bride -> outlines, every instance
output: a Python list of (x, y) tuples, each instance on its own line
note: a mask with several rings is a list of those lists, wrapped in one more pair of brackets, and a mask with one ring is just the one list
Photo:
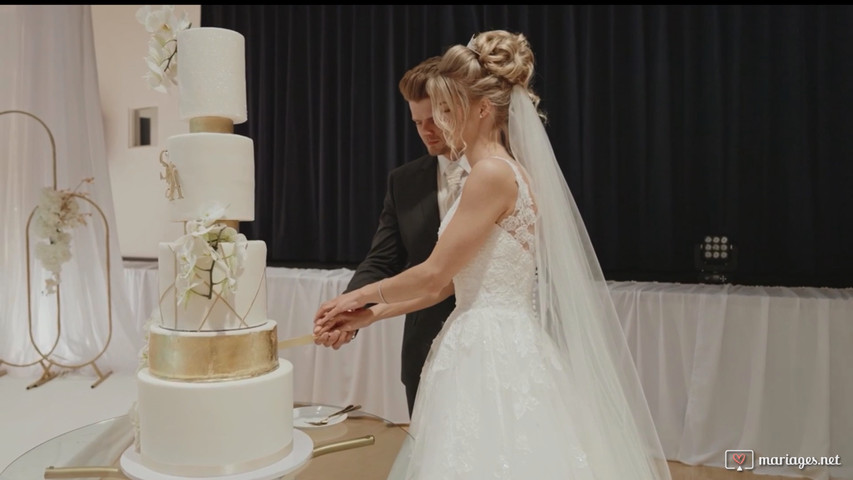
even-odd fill
[(373, 322), (432, 305), (455, 291), (457, 305), (433, 344), (424, 368), (409, 430), (415, 439), (408, 460), (407, 479), (670, 479), (669, 471), (605, 282), (581, 218), (554, 155), (538, 110), (539, 97), (529, 88), (535, 59), (525, 36), (500, 30), (477, 34), (467, 46), (453, 45), (442, 57), (438, 74), (427, 82), (436, 120), (454, 151), (467, 156), (471, 169), (460, 195), (440, 225), (438, 243), (428, 260), (401, 273), (322, 303), (314, 318), (318, 344), (327, 336), (366, 327)]

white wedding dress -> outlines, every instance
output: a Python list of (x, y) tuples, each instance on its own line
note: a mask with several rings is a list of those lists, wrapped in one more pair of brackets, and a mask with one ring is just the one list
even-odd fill
[[(595, 469), (574, 426), (574, 416), (580, 412), (573, 404), (573, 386), (552, 341), (535, 320), (535, 206), (525, 178), (516, 162), (504, 158), (514, 170), (519, 188), (514, 213), (493, 227), (493, 231), (474, 259), (454, 277), (456, 307), (433, 344), (422, 373), (410, 429), (413, 438), (405, 478), (431, 480), (474, 479), (562, 480), (603, 478)], [(456, 211), (458, 199), (448, 212), (439, 229), (439, 236)]]

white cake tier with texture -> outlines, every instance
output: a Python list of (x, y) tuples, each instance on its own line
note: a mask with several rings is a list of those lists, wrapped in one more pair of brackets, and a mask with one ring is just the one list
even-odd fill
[(178, 181), (182, 198), (176, 198), (170, 202), (171, 221), (185, 221), (197, 219), (215, 204), (226, 208), (224, 220), (254, 221), (255, 207), (254, 143), (252, 139), (240, 135), (202, 132), (178, 135), (168, 138), (166, 146), (169, 161), (174, 164), (178, 172)]
[(229, 117), (235, 125), (245, 122), (247, 118), (245, 67), (245, 41), (243, 35), (232, 30), (209, 27), (187, 29), (179, 32), (177, 37), (178, 57), (179, 114), (182, 119), (187, 120), (197, 117)]
[(279, 358), (279, 366), (276, 370), (253, 378), (230, 381), (210, 382), (179, 382), (163, 380), (151, 375), (146, 367), (137, 373), (138, 398), (137, 407), (139, 453), (143, 464), (153, 470), (173, 475), (209, 478), (218, 475), (243, 473), (267, 466), (287, 456), (291, 451), (293, 435), (293, 366), (289, 361)]
[[(179, 244), (175, 242), (159, 243), (159, 257), (158, 261), (160, 326), (168, 329), (190, 331), (230, 330), (252, 327), (265, 323), (267, 319), (266, 263), (267, 251), (265, 241), (247, 241), (245, 247), (247, 251), (242, 266), (242, 271), (238, 273), (235, 292), (223, 292), (221, 287), (223, 276), (221, 271), (214, 269), (212, 291), (207, 299), (207, 295), (211, 290), (211, 280), (206, 271), (195, 270), (196, 281), (200, 282), (187, 297), (186, 301), (179, 305), (175, 282), (180, 269), (179, 259), (176, 253)], [(225, 256), (233, 253), (234, 244), (222, 244)]]

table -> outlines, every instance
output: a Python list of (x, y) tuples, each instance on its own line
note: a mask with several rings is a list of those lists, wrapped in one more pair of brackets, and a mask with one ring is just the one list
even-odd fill
[[(378, 416), (360, 410), (348, 414), (348, 419), (338, 424), (327, 427), (301, 430), (311, 437), (315, 448), (350, 439), (371, 435), (375, 439), (372, 445), (315, 456), (292, 475), (284, 478), (299, 480), (328, 480), (332, 479), (367, 480), (394, 478), (389, 476), (399, 451), (411, 441), (411, 437), (404, 428)], [(51, 466), (64, 467), (116, 466), (123, 451), (133, 443), (133, 431), (127, 415), (108, 419), (67, 432), (37, 446), (15, 460), (0, 475), (0, 480), (30, 480), (45, 477), (45, 469)], [(294, 407), (314, 405), (307, 403), (297, 402)], [(120, 474), (112, 478), (127, 478)]]
[(729, 449), (749, 449), (762, 456), (840, 456), (843, 466), (772, 469), (758, 466), (754, 472), (817, 479), (853, 479), (853, 298), (853, 289), (798, 287), (674, 284), (650, 282), (611, 282), (610, 288), (666, 457), (690, 465), (723, 466), (724, 452)]

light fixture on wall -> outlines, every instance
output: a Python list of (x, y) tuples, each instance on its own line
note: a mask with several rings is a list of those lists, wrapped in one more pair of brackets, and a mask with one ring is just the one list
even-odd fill
[(737, 269), (738, 257), (738, 250), (726, 235), (706, 235), (703, 240), (694, 247), (694, 261), (695, 267), (698, 272), (699, 282), (721, 284), (731, 282), (733, 273)]

